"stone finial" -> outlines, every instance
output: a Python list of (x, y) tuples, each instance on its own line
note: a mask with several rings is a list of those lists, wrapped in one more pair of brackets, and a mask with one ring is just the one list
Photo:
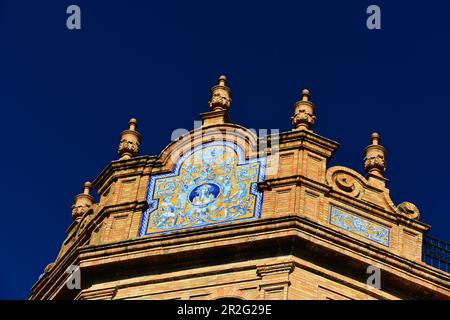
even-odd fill
[(365, 148), (365, 154), (364, 163), (365, 171), (369, 174), (374, 175), (379, 177), (383, 177), (383, 175), (386, 170), (386, 165), (385, 161), (386, 151), (384, 147), (380, 145), (381, 139), (379, 133), (372, 133), (371, 138), (371, 144)]
[(91, 207), (94, 202), (94, 198), (90, 195), (90, 191), (92, 187), (90, 182), (85, 182), (83, 189), (83, 193), (79, 194), (74, 198), (74, 202), (72, 206), (72, 219), (75, 221), (79, 221), (84, 213)]
[(131, 118), (128, 124), (129, 125), (128, 129), (123, 131), (120, 135), (120, 142), (118, 148), (119, 160), (125, 160), (137, 156), (141, 140), (141, 136), (137, 130), (136, 132), (137, 124), (137, 119)]
[(420, 215), (420, 211), (419, 210), (413, 203), (409, 202), (402, 202), (402, 203), (397, 206), (397, 207), (401, 213), (412, 219), (419, 219)]
[(315, 122), (316, 118), (314, 114), (315, 110), (315, 106), (310, 100), (310, 93), (308, 89), (303, 89), (301, 96), (301, 100), (295, 103), (294, 108), (294, 114), (291, 118), (294, 130), (311, 130)]
[(231, 91), (227, 84), (227, 79), (225, 75), (221, 75), (218, 80), (218, 84), (211, 88), (211, 98), (209, 102), (209, 106), (212, 111), (222, 110), (226, 110), (230, 107), (231, 103)]

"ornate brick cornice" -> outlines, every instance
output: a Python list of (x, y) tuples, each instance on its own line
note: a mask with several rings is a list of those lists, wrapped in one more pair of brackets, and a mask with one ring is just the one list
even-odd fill
[(115, 296), (117, 293), (117, 287), (112, 287), (114, 288), (109, 288), (93, 290), (85, 290), (81, 291), (79, 295), (74, 299), (77, 300), (112, 300)]
[(276, 135), (274, 134), (265, 137), (267, 140), (269, 145), (271, 145), (271, 141), (274, 139), (278, 140), (280, 150), (299, 149), (306, 149), (312, 151), (321, 155), (327, 158), (331, 157), (339, 147), (339, 143), (321, 136), (313, 132), (304, 130), (293, 131), (283, 132)]
[(294, 263), (292, 262), (286, 262), (284, 263), (279, 263), (267, 265), (258, 266), (256, 271), (258, 276), (264, 277), (265, 276), (271, 274), (279, 274), (279, 273), (283, 274), (287, 274), (291, 273), (294, 269)]
[(144, 169), (153, 167), (152, 166), (155, 162), (157, 158), (156, 156), (142, 156), (124, 160), (118, 160), (110, 162), (106, 168), (102, 170), (98, 177), (93, 181), (92, 186), (97, 189), (99, 194), (100, 194), (111, 184), (109, 183), (115, 179), (144, 173)]
[(278, 178), (268, 179), (262, 182), (258, 182), (258, 186), (261, 191), (268, 191), (273, 189), (273, 188), (286, 186), (289, 185), (298, 185), (296, 186), (304, 185), (308, 186), (318, 191), (326, 193), (330, 192), (331, 187), (325, 184), (309, 178), (302, 175), (290, 175), (292, 176)]
[(230, 123), (231, 121), (230, 117), (228, 113), (228, 110), (219, 109), (213, 111), (205, 112), (200, 114), (200, 117), (202, 121), (204, 126), (220, 124), (226, 123)]
[[(412, 275), (418, 288), (422, 287), (424, 291), (429, 282), (436, 286), (441, 288), (441, 293), (450, 288), (450, 278), (449, 274), (431, 267), (423, 263), (412, 261), (395, 254), (386, 249), (359, 240), (346, 234), (298, 216), (288, 216), (268, 219), (263, 219), (246, 222), (225, 224), (220, 226), (205, 227), (193, 230), (177, 231), (159, 235), (94, 246), (76, 247), (53, 266), (48, 275), (36, 283), (30, 298), (40, 299), (45, 297), (47, 292), (57, 292), (56, 288), (63, 286), (66, 278), (65, 273), (66, 268), (72, 264), (79, 264), (82, 271), (103, 266), (119, 265), (123, 263), (129, 264), (144, 259), (151, 259), (156, 255), (160, 256), (163, 251), (165, 256), (186, 256), (187, 252), (192, 252), (191, 255), (207, 243), (211, 250), (218, 249), (223, 250), (225, 246), (238, 247), (242, 245), (242, 250), (248, 247), (243, 244), (251, 242), (253, 246), (260, 242), (287, 240), (291, 238), (314, 246), (328, 255), (332, 253), (351, 256), (354, 260), (364, 264), (373, 263), (379, 264), (383, 270), (402, 281), (410, 281)], [(126, 255), (126, 261), (122, 258)]]

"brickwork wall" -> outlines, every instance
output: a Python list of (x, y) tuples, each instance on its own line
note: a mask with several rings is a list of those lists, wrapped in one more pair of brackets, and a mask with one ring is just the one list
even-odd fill
[[(311, 272), (300, 266), (308, 263), (291, 256), (259, 260), (216, 266), (150, 275), (119, 281), (110, 281), (95, 285), (81, 293), (78, 297), (93, 299), (98, 295), (104, 296), (105, 289), (114, 294), (108, 298), (113, 299), (181, 299), (185, 300), (212, 299), (231, 297), (243, 299), (254, 299), (277, 300), (284, 299), (303, 300), (307, 299), (318, 300), (371, 300), (380, 298), (389, 299), (398, 299), (396, 297), (350, 279), (329, 273), (327, 277)], [(342, 279), (338, 281), (330, 280), (329, 275)], [(352, 288), (344, 284), (349, 282), (353, 284)]]
[[(409, 260), (421, 263), (422, 234), (426, 228), (409, 220), (402, 222), (390, 199), (388, 190), (370, 182), (353, 170), (341, 167), (327, 168), (327, 158), (331, 156), (331, 142), (316, 136), (281, 140), (277, 170), (269, 172), (266, 180), (260, 187), (264, 194), (261, 220), (293, 216), (300, 217), (334, 232), (333, 237), (353, 238), (359, 246), (378, 248), (382, 257), (384, 252), (395, 254)], [(123, 279), (106, 279), (100, 282), (94, 282), (78, 294), (77, 299), (214, 299), (222, 297), (235, 297), (246, 299), (393, 299), (403, 298), (369, 287), (365, 283), (316, 265), (307, 259), (303, 260), (296, 256), (275, 256), (271, 258), (241, 262), (231, 261), (224, 265), (213, 265), (200, 268), (190, 267), (187, 260), (185, 270), (172, 271), (162, 268), (159, 274), (147, 274), (143, 270), (142, 275)], [(89, 246), (101, 246), (106, 253), (107, 247), (129, 240), (138, 239), (138, 232), (146, 201), (146, 191), (150, 175), (171, 171), (176, 158), (172, 156), (185, 146), (185, 141), (170, 144), (157, 160), (149, 159), (128, 160), (112, 163), (115, 167), (104, 172), (97, 183), (100, 199), (93, 218), (96, 228), (91, 228)], [(390, 228), (390, 246), (384, 246), (329, 223), (330, 205), (337, 206), (355, 215)], [(255, 156), (254, 136), (247, 137), (241, 132), (231, 140), (243, 146), (248, 157)], [(328, 241), (327, 245), (334, 251), (341, 252), (354, 257), (355, 261), (362, 261), (361, 257), (353, 253), (353, 248), (344, 248)], [(63, 247), (60, 257), (77, 241), (74, 235), (73, 240)], [(348, 189), (339, 185), (342, 177), (344, 182), (354, 183)], [(202, 141), (208, 141), (217, 136), (207, 133)], [(124, 255), (119, 260), (126, 261), (128, 256)], [(269, 162), (274, 160), (274, 155), (269, 155)], [(201, 245), (207, 250), (208, 243)], [(434, 291), (434, 284), (429, 284)], [(273, 236), (267, 234), (268, 240)]]

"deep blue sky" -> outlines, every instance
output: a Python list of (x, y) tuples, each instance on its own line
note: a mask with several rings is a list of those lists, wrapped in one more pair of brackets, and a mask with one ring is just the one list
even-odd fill
[[(141, 154), (158, 154), (169, 142), (174, 128), (192, 128), (200, 113), (208, 110), (209, 90), (221, 73), (227, 74), (233, 92), (232, 121), (253, 128), (277, 128), (283, 131), (289, 130), (293, 103), (298, 100), (302, 88), (309, 88), (317, 108), (315, 132), (342, 143), (331, 163), (347, 166), (362, 172), (362, 153), (373, 130), (380, 132), (388, 152), (388, 185), (394, 202), (411, 201), (421, 209), (422, 220), (432, 225), (432, 234), (450, 242), (448, 198), (450, 151), (449, 145), (450, 3), (444, 0), (420, 1), (229, 1), (212, 2), (180, 1), (79, 1), (44, 1), (0, 0), (0, 108), (2, 114), (1, 199), (1, 233), (0, 298), (25, 298), (46, 265), (54, 260), (71, 222), (71, 207), (73, 196), (80, 192), (84, 181), (94, 179), (111, 160), (117, 159), (118, 134), (125, 128), (130, 117), (137, 117), (143, 138)], [(82, 30), (70, 32), (66, 27), (66, 7), (71, 4), (80, 5), (82, 13)], [(382, 9), (382, 30), (370, 31), (366, 28), (366, 7), (377, 3)]]

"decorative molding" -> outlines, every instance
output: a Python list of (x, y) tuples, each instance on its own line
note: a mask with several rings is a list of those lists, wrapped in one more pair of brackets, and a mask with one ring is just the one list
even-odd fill
[(128, 153), (134, 156), (138, 154), (140, 143), (137, 141), (128, 140), (124, 138), (120, 141), (118, 148), (118, 153), (121, 155)]
[(112, 287), (114, 288), (110, 288), (91, 290), (85, 290), (81, 291), (77, 297), (76, 296), (75, 300), (112, 300), (116, 295), (118, 290), (117, 287)]
[(270, 274), (281, 273), (285, 273), (289, 274), (294, 270), (295, 266), (296, 265), (292, 262), (287, 262), (283, 263), (279, 263), (277, 264), (265, 265), (257, 266), (257, 268), (256, 272), (258, 276), (262, 277), (266, 276)]
[(260, 295), (260, 299), (282, 299), (286, 300), (288, 297), (288, 291), (290, 284), (289, 276), (293, 271), (295, 267), (294, 262), (285, 262), (276, 264), (257, 266), (256, 274), (261, 278), (261, 284), (259, 285)]
[(376, 154), (378, 155), (374, 155), (366, 156), (364, 159), (364, 166), (365, 170), (369, 172), (371, 170), (375, 168), (381, 172), (383, 172), (386, 170), (386, 166), (384, 156), (380, 154)]
[[(231, 246), (236, 246), (242, 243), (248, 243), (250, 234), (252, 243), (256, 244), (262, 241), (267, 241), (267, 232), (272, 232), (274, 241), (286, 239), (286, 231), (290, 232), (290, 237), (299, 241), (311, 242), (323, 250), (320, 254), (329, 254), (337, 251), (343, 254), (351, 252), (357, 255), (356, 261), (363, 262), (370, 259), (384, 266), (387, 272), (398, 278), (399, 281), (410, 282), (411, 277), (416, 279), (419, 290), (425, 290), (430, 282), (435, 283), (441, 294), (450, 284), (449, 274), (418, 261), (412, 261), (391, 252), (385, 246), (377, 246), (331, 228), (298, 216), (286, 216), (267, 219), (262, 219), (240, 223), (196, 229), (185, 230), (180, 232), (160, 234), (156, 237), (145, 237), (132, 239), (119, 242), (85, 247), (79, 245), (72, 246), (62, 259), (58, 259), (49, 273), (34, 284), (29, 299), (47, 299), (53, 287), (65, 286), (65, 278), (57, 278), (60, 274), (65, 275), (65, 271), (68, 265), (81, 263), (80, 266), (83, 271), (83, 263), (91, 267), (100, 268), (104, 265), (116, 265), (119, 269), (125, 267), (123, 259), (124, 254), (128, 255), (128, 264), (146, 257), (151, 260), (156, 253), (155, 248), (167, 247), (166, 255), (185, 257), (199, 249), (206, 240), (215, 243), (214, 247)], [(335, 248), (325, 245), (330, 243), (335, 243)], [(297, 243), (290, 240), (285, 245)], [(105, 252), (109, 252), (108, 258), (105, 258)], [(418, 221), (408, 219), (414, 223), (419, 223)], [(343, 251), (338, 248), (349, 248)]]

